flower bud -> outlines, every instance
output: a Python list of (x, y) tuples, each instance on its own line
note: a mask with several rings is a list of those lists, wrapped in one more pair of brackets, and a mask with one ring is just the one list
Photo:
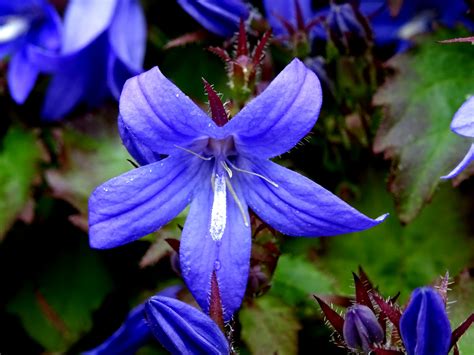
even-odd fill
[(343, 336), (346, 343), (350, 348), (357, 349), (362, 349), (366, 354), (370, 352), (374, 344), (382, 342), (384, 339), (384, 332), (375, 315), (369, 307), (357, 304), (347, 309), (343, 329)]
[(160, 296), (154, 296), (147, 301), (145, 305), (145, 314), (152, 333), (169, 352), (173, 354), (229, 354), (229, 345), (224, 335), (214, 321), (205, 314), (197, 309), (187, 304), (172, 298)]
[(414, 290), (412, 294), (410, 302), (403, 314), (400, 321), (400, 330), (402, 339), (406, 350), (409, 355), (446, 355), (449, 351), (451, 339), (451, 329), (450, 324), (442, 297), (436, 290), (430, 287), (423, 287)]

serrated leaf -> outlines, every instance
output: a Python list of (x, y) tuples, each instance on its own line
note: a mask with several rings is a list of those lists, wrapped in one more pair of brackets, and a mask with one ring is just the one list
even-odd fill
[(65, 252), (55, 260), (51, 261), (47, 268), (39, 275), (37, 279), (28, 281), (15, 297), (11, 300), (7, 306), (8, 311), (18, 316), (28, 334), (49, 351), (58, 352), (64, 352), (92, 327), (92, 313), (99, 307), (111, 288), (112, 282), (109, 275), (97, 254), (83, 244), (79, 249)]
[(269, 294), (277, 297), (287, 304), (293, 306), (302, 305), (306, 305), (316, 313), (316, 309), (313, 294), (328, 294), (334, 291), (332, 286), (333, 282), (329, 277), (318, 269), (317, 265), (300, 256), (282, 255), (279, 259), (275, 273), (272, 280), (272, 286)]
[(13, 126), (9, 130), (1, 143), (0, 150), (0, 241), (17, 218), (29, 200), (31, 192), (31, 188), (38, 173), (39, 164), (41, 159), (42, 152), (36, 136), (33, 132), (29, 132), (17, 126)]
[(474, 47), (469, 44), (447, 45), (436, 43), (437, 40), (462, 36), (466, 32), (443, 30), (434, 35), (424, 38), (416, 50), (396, 57), (388, 63), (397, 70), (397, 75), (377, 92), (374, 103), (385, 107), (386, 117), (382, 122), (375, 140), (374, 149), (376, 153), (384, 153), (386, 158), (392, 159), (392, 171), (388, 187), (395, 197), (398, 216), (402, 222), (407, 223), (414, 219), (426, 203), (430, 201), (440, 181), (440, 176), (446, 175), (462, 158), (467, 150), (469, 142), (450, 131), (449, 126), (454, 114), (469, 94), (474, 94)]
[[(464, 270), (456, 279), (456, 283), (452, 287), (452, 291), (448, 293), (448, 300), (456, 302), (448, 307), (449, 312), (449, 316), (451, 324), (453, 330), (457, 328), (474, 310), (474, 279), (468, 270)], [(472, 326), (465, 332), (457, 343), (461, 354), (474, 354), (474, 326)]]
[(388, 212), (392, 214), (380, 225), (367, 231), (325, 239), (325, 252), (321, 254), (318, 260), (321, 270), (335, 278), (341, 287), (339, 291), (350, 295), (354, 293), (349, 277), (351, 272), (362, 266), (374, 285), (379, 287), (380, 293), (385, 297), (394, 295), (401, 290), (401, 305), (405, 302), (414, 288), (433, 283), (440, 276), (448, 271), (452, 274), (456, 274), (472, 260), (474, 246), (469, 234), (467, 223), (469, 216), (467, 202), (460, 193), (449, 185), (443, 186), (433, 200), (411, 224), (404, 226), (393, 216), (393, 204), (389, 194), (385, 189), (383, 178), (377, 175), (369, 175), (365, 180), (365, 185), (361, 189), (362, 199), (352, 204), (372, 217), (384, 212)]
[(254, 303), (246, 305), (240, 312), (239, 316), (242, 327), (241, 335), (243, 340), (249, 348), (252, 354), (259, 355), (275, 354), (284, 355), (288, 355), (297, 354), (298, 348), (298, 332), (301, 327), (291, 308), (275, 298), (268, 295), (263, 297), (256, 299)]
[(46, 177), (53, 190), (54, 195), (67, 201), (80, 211), (83, 216), (87, 216), (87, 204), (90, 194), (97, 186), (111, 178), (134, 168), (126, 159), (132, 159), (122, 144), (117, 127), (117, 114), (115, 110), (109, 110), (113, 112), (86, 115), (75, 122), (66, 124), (60, 134), (62, 141), (61, 158), (61, 168), (47, 171)]

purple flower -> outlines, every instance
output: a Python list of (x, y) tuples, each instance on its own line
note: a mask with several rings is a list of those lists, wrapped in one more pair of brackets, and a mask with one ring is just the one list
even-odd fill
[(51, 57), (43, 61), (53, 63), (51, 70), (54, 75), (46, 94), (45, 104), (43, 108), (43, 116), (48, 119), (59, 119), (70, 111), (80, 102), (84, 102), (91, 106), (97, 106), (106, 98), (112, 94), (115, 98), (119, 97), (123, 84), (128, 78), (141, 72), (146, 42), (146, 26), (143, 11), (138, 0), (116, 0), (102, 1), (70, 0), (65, 14), (63, 44), (60, 55), (55, 62)]
[(186, 12), (187, 12), (198, 22), (209, 31), (218, 35), (226, 37), (232, 36), (238, 29), (239, 23), (241, 19), (246, 20), (249, 16), (249, 10), (244, 1), (240, 0), (178, 0), (178, 2)]
[(205, 314), (197, 309), (187, 304), (172, 298), (160, 296), (154, 296), (147, 301), (145, 305), (145, 313), (148, 324), (152, 333), (171, 354), (182, 354), (186, 355), (199, 354), (213, 354), (218, 355), (225, 354), (229, 354), (229, 345), (227, 340), (222, 332), (214, 321)]
[(0, 58), (11, 55), (7, 77), (8, 84), (10, 92), (14, 100), (20, 104), (24, 102), (33, 88), (40, 70), (30, 54), (33, 51), (47, 51), (56, 52), (60, 47), (60, 36), (61, 26), (59, 17), (55, 9), (44, 0), (26, 0), (20, 1), (4, 0), (0, 0)]
[[(191, 207), (182, 233), (180, 252), (182, 274), (189, 288), (204, 311), (208, 313), (211, 278), (215, 271), (224, 310), (224, 319), (228, 320), (240, 305), (247, 283), (251, 244), (249, 207), (265, 222), (285, 234), (293, 236), (328, 236), (363, 230), (375, 226), (384, 220), (385, 215), (373, 220), (362, 214), (316, 183), (268, 160), (286, 152), (293, 147), (311, 130), (317, 119), (322, 102), (321, 89), (318, 78), (296, 58), (273, 81), (263, 93), (249, 103), (230, 121), (217, 124), (172, 83), (156, 68), (127, 81), (121, 96), (119, 123), (122, 138), (132, 155), (145, 165), (106, 182), (93, 192), (89, 201), (90, 245), (95, 248), (111, 248), (130, 242), (158, 229), (170, 221), (191, 202)], [(155, 159), (158, 154), (168, 155), (163, 160)]]
[(353, 349), (362, 349), (365, 353), (369, 353), (373, 347), (374, 344), (382, 342), (384, 339), (384, 332), (375, 315), (370, 308), (364, 305), (357, 304), (347, 309), (344, 322), (343, 331), (344, 340), (349, 347)]
[(410, 302), (403, 314), (400, 321), (400, 331), (405, 348), (409, 355), (446, 355), (450, 349), (451, 335), (451, 328), (443, 300), (436, 290), (430, 287), (423, 287), (414, 290), (411, 296)]
[[(472, 138), (474, 138), (474, 95), (467, 100), (463, 104), (458, 110), (455, 114), (451, 123), (451, 127), (452, 131), (460, 135)], [(449, 179), (454, 177), (458, 175), (462, 170), (466, 168), (468, 164), (474, 160), (474, 142), (470, 147), (467, 153), (461, 162), (447, 175), (442, 177), (442, 179)]]

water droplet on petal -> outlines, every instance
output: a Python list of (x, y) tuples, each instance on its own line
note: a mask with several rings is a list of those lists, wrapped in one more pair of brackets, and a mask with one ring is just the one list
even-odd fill
[(214, 267), (215, 271), (219, 271), (221, 267), (221, 262), (219, 260), (215, 260), (214, 265)]
[(180, 98), (178, 97), (180, 96), (178, 92), (175, 96), (178, 98)]
[(108, 188), (104, 187), (103, 190), (103, 191), (108, 192), (109, 191)]

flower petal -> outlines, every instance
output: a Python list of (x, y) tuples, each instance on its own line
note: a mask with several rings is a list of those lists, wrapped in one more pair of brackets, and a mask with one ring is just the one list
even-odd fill
[(116, 8), (117, 0), (95, 1), (71, 0), (68, 4), (65, 15), (64, 24), (64, 33), (62, 53), (66, 54), (80, 50), (87, 46), (102, 34), (110, 25)]
[(119, 114), (118, 121), (118, 127), (120, 136), (124, 145), (132, 156), (140, 165), (144, 165), (153, 163), (161, 160), (162, 156), (150, 150), (145, 146), (144, 146), (137, 140), (132, 137), (130, 133), (123, 124), (122, 118)]
[(459, 174), (473, 161), (474, 161), (474, 145), (473, 143), (465, 156), (461, 162), (447, 175), (441, 177), (441, 179), (450, 179), (457, 176)]
[(172, 354), (181, 354), (185, 355), (200, 354), (215, 354), (217, 355), (229, 353), (229, 346), (225, 336), (214, 321), (202, 312), (195, 308), (183, 302), (172, 298), (160, 296), (153, 296), (145, 303), (145, 310), (148, 323), (153, 334), (168, 351)]
[(152, 334), (144, 318), (144, 304), (140, 304), (131, 311), (122, 325), (117, 331), (104, 342), (97, 347), (91, 350), (81, 353), (84, 355), (96, 355), (119, 354), (133, 354), (148, 341), (152, 339)]
[[(130, 79), (125, 84), (120, 99), (120, 113), (123, 119), (123, 124), (132, 135), (144, 145), (156, 153), (167, 154), (182, 152), (175, 146), (191, 149), (192, 143), (200, 138), (206, 138), (214, 135), (220, 130), (207, 114), (203, 111), (188, 97), (161, 73), (159, 69), (156, 67), (144, 73)], [(207, 138), (204, 143), (207, 144)]]
[(245, 187), (244, 192), (246, 200), (252, 210), (268, 224), (285, 234), (292, 236), (329, 236), (364, 230), (379, 224), (385, 219), (386, 215), (381, 216), (374, 220), (364, 215), (327, 190), (317, 184), (297, 173), (282, 167), (268, 160), (253, 160), (239, 159), (236, 165), (240, 168), (258, 173), (276, 183), (278, 188), (258, 177), (243, 173), (238, 176), (245, 180)]
[(133, 76), (137, 75), (142, 71), (137, 71), (132, 69), (121, 61), (112, 51), (109, 55), (107, 67), (107, 83), (110, 90), (113, 96), (118, 100), (120, 97), (121, 92), (126, 81)]
[(239, 188), (239, 182), (232, 178), (233, 187), (240, 201), (242, 210), (240, 210), (231, 193), (227, 193), (227, 219), (224, 234), (220, 240), (213, 240), (210, 234), (211, 206), (213, 205), (213, 193), (210, 179), (202, 181), (199, 191), (193, 200), (182, 234), (180, 249), (180, 258), (182, 274), (188, 287), (203, 310), (207, 313), (209, 309), (209, 299), (212, 273), (215, 271), (222, 301), (224, 321), (228, 321), (240, 306), (245, 292), (248, 277), (250, 258), (251, 239), (250, 228), (245, 225), (244, 218), (249, 222), (248, 210)]
[(8, 78), (8, 85), (12, 96), (16, 103), (20, 104), (24, 103), (33, 88), (39, 73), (37, 69), (28, 59), (26, 50), (22, 49), (13, 56), (10, 62), (7, 76)]
[(250, 156), (257, 156), (261, 158), (267, 158), (279, 155), (286, 152), (296, 145), (311, 129), (317, 120), (322, 102), (322, 93), (320, 83), (316, 75), (297, 59), (294, 59), (272, 82), (265, 91), (243, 108), (224, 128), (230, 134), (234, 134), (235, 144), (239, 153)]
[(109, 30), (109, 41), (116, 56), (129, 67), (138, 72), (142, 71), (143, 60), (145, 55), (146, 35), (146, 24), (143, 10), (140, 4), (137, 0), (120, 1), (117, 5), (117, 9)]
[(169, 157), (159, 162), (147, 165), (133, 170), (112, 179), (98, 187), (92, 194), (89, 200), (89, 229), (90, 243), (93, 248), (111, 248), (127, 243), (144, 236), (160, 228), (181, 212), (190, 201), (192, 192), (202, 172), (207, 165), (197, 158), (186, 155), (185, 156)]
[(451, 123), (451, 129), (457, 134), (469, 137), (474, 137), (474, 96), (472, 96), (462, 104), (462, 105), (455, 114)]
[(233, 35), (238, 30), (238, 26), (240, 19), (246, 20), (249, 15), (249, 11), (243, 0), (178, 0), (178, 2), (183, 8), (187, 12), (198, 22), (209, 31), (225, 37)]
[(450, 346), (451, 334), (450, 322), (447, 315), (444, 303), (440, 295), (432, 287), (423, 287), (415, 290), (412, 294), (410, 302), (403, 314), (400, 321), (400, 329), (405, 348), (409, 355), (447, 355)]
[[(288, 35), (287, 31), (281, 19), (285, 20), (296, 27), (297, 23), (296, 18), (296, 12), (295, 1), (281, 0), (264, 0), (263, 2), (267, 18), (272, 28), (275, 35)], [(314, 13), (312, 9), (311, 0), (297, 0), (302, 12), (304, 22), (307, 23), (314, 17)]]

